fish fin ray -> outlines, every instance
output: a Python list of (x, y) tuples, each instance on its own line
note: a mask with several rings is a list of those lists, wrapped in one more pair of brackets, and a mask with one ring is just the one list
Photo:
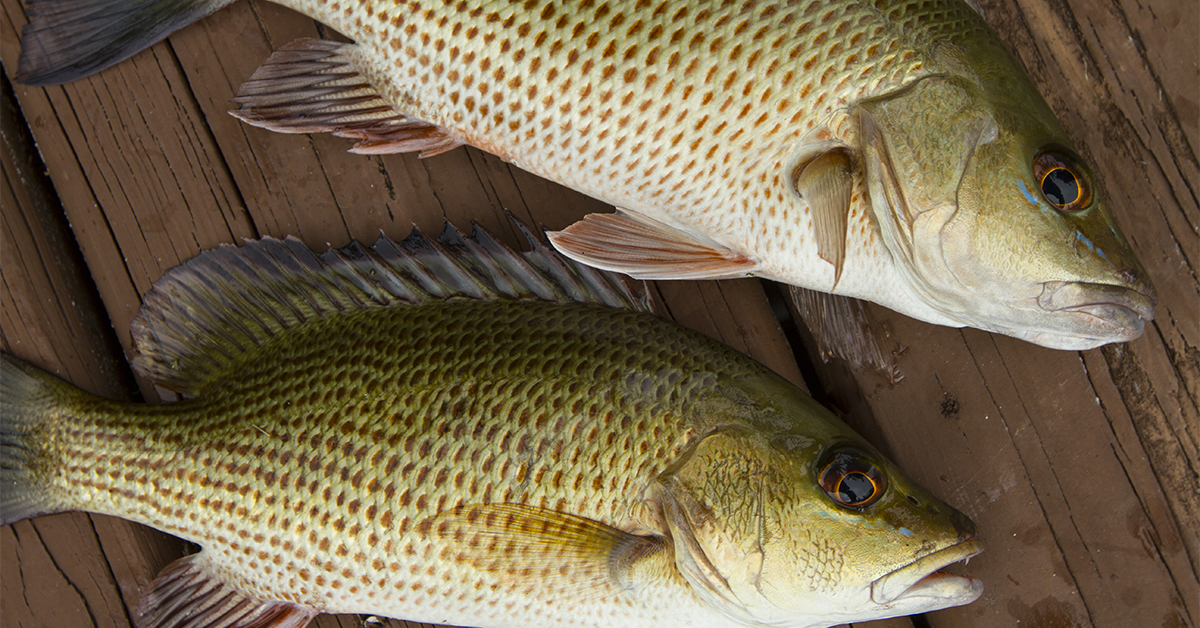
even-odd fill
[(203, 551), (171, 562), (155, 579), (141, 601), (139, 611), (139, 627), (148, 628), (303, 628), (319, 613), (314, 609), (289, 602), (260, 600), (240, 592), (222, 580), (211, 564), (206, 553)]
[(464, 143), (439, 126), (410, 117), (387, 100), (361, 71), (357, 45), (325, 40), (299, 39), (276, 51), (241, 86), (233, 101), (238, 106), (231, 114), (249, 124), (284, 133), (306, 133), (329, 132), (337, 136), (357, 140), (351, 152), (363, 154), (384, 154), (419, 151), (421, 157), (429, 157), (452, 149)]
[(632, 534), (584, 517), (520, 504), (502, 503), (464, 506), (439, 513), (420, 522), (416, 532), (451, 542), (449, 559), (498, 576), (515, 587), (535, 585), (541, 590), (571, 592), (577, 595), (606, 595), (634, 586), (640, 571), (655, 568), (656, 562), (673, 560), (673, 550), (665, 537)]
[(624, 273), (642, 280), (673, 279), (720, 279), (745, 277), (757, 267), (757, 262), (744, 254), (701, 235), (688, 232), (635, 213), (618, 209), (615, 214), (590, 214), (559, 232), (548, 233), (551, 243), (563, 254), (579, 262), (609, 271)]
[(840, 280), (846, 253), (846, 234), (852, 194), (853, 178), (853, 168), (849, 154), (843, 149), (835, 149), (820, 154), (806, 164), (799, 172), (795, 183), (797, 190), (807, 203), (812, 216), (816, 242), (819, 256), (834, 266), (835, 276), (834, 287)]
[(23, 30), (16, 82), (33, 86), (61, 84), (98, 72), (127, 58), (163, 39), (175, 30), (194, 22), (232, 2), (232, 0), (75, 0), (68, 2), (57, 0), (33, 0), (28, 7), (30, 21)]
[(870, 366), (894, 384), (903, 380), (897, 361), (898, 351), (895, 343), (883, 326), (869, 311), (864, 301), (841, 295), (836, 295), (793, 286), (789, 286), (791, 304), (810, 331), (816, 341), (822, 359), (827, 362), (836, 357), (845, 360), (856, 368)]
[(647, 297), (636, 295), (632, 285), (618, 276), (577, 265), (537, 240), (522, 226), (518, 227), (531, 237), (532, 251), (520, 254), (501, 244), (476, 225), (474, 235), (465, 238), (449, 225), (436, 241), (417, 230), (399, 244), (382, 235), (371, 248), (356, 243), (318, 255), (294, 238), (281, 241), (268, 237), (236, 247), (227, 245), (207, 252), (169, 271), (152, 286), (131, 326), (135, 350), (133, 365), (137, 372), (164, 387), (191, 396), (199, 396), (211, 384), (235, 373), (237, 365), (281, 332), (314, 321), (354, 311), (410, 305), (453, 298), (535, 300), (644, 311), (651, 311)]
[(61, 512), (68, 509), (57, 504), (41, 474), (33, 469), (56, 468), (59, 464), (48, 457), (52, 454), (39, 444), (46, 440), (42, 433), (45, 417), (60, 404), (60, 393), (75, 387), (7, 353), (0, 353), (0, 526), (40, 515)]

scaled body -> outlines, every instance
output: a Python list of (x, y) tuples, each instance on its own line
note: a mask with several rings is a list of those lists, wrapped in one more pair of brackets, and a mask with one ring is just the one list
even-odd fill
[[(533, 172), (614, 204), (625, 213), (590, 217), (551, 236), (557, 248), (579, 261), (644, 278), (766, 277), (796, 286), (867, 299), (932, 323), (988, 329), (1057, 348), (1080, 349), (1137, 337), (1153, 314), (1154, 290), (1108, 211), (1101, 189), (1070, 149), (1070, 139), (1026, 77), (974, 10), (958, 0), (839, 2), (639, 2), (442, 2), (285, 0), (281, 2), (345, 33), (355, 44), (300, 41), (281, 50), (242, 87), (235, 114), (252, 123), (287, 132), (330, 131), (358, 139), (359, 152), (421, 151), (432, 155), (464, 143), (490, 151)], [(168, 16), (133, 35), (50, 13), (55, 0), (37, 0), (25, 39), (19, 80), (51, 83), (89, 72), (228, 2), (224, 0), (142, 0), (121, 16), (159, 10)], [(95, 31), (96, 56), (54, 51), (71, 28)], [(98, 7), (112, 6), (112, 0), (87, 0)]]
[(188, 616), (215, 627), (226, 612), (284, 619), (271, 626), (302, 626), (318, 612), (357, 613), (476, 626), (817, 626), (938, 609), (971, 601), (981, 593), (978, 581), (932, 572), (980, 551), (971, 521), (909, 481), (851, 430), (786, 381), (729, 348), (654, 316), (611, 277), (575, 266), (539, 247), (526, 260), (487, 240), (450, 236), (439, 245), (423, 239), (314, 256), (296, 242), (261, 241), (206, 253), (156, 283), (134, 325), (139, 371), (191, 399), (157, 406), (123, 404), (92, 397), (6, 355), (0, 362), (0, 519), (5, 523), (54, 511), (87, 510), (137, 521), (197, 542), (204, 550), (168, 568), (147, 593), (145, 626), (175, 628)]

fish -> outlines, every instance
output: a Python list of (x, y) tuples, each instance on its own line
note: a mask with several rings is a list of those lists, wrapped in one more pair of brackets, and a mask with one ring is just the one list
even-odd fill
[[(575, 260), (642, 279), (713, 279), (754, 276), (845, 298), (863, 299), (930, 323), (987, 330), (1057, 349), (1078, 350), (1137, 339), (1153, 316), (1157, 298), (1152, 282), (1116, 222), (1102, 188), (1061, 123), (976, 9), (959, 0), (768, 1), (620, 0), (607, 1), (279, 0), (347, 36), (351, 42), (304, 39), (278, 49), (239, 89), (232, 114), (251, 124), (285, 133), (329, 132), (356, 140), (353, 152), (438, 154), (464, 144), (483, 149), (528, 171), (615, 205), (615, 214), (592, 214), (549, 235), (555, 247)], [(32, 86), (65, 82), (107, 67), (232, 1), (217, 0), (31, 0), (16, 80)]]
[(110, 401), (90, 394), (7, 354), (0, 354), (0, 524), (72, 509), (114, 515), (185, 538), (202, 549), (165, 567), (141, 600), (141, 626), (303, 626), (319, 613), (351, 613), (484, 627), (822, 626), (928, 611), (969, 603), (981, 595), (981, 581), (938, 571), (983, 551), (972, 520), (916, 484), (845, 424), (787, 380), (735, 350), (654, 314), (652, 303), (623, 278), (573, 263), (526, 230), (531, 250), (519, 254), (480, 230), (466, 237), (449, 225), (436, 240), (417, 231), (399, 244), (382, 236), (372, 247), (354, 244), (317, 255), (298, 241), (267, 238), (205, 252), (155, 281), (132, 325), (135, 370), (183, 399), (154, 405)]

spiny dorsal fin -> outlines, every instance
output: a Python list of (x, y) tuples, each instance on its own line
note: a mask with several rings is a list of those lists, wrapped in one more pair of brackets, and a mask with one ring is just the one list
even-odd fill
[(186, 394), (195, 394), (247, 352), (286, 330), (313, 320), (365, 309), (418, 305), (434, 299), (510, 299), (582, 304), (639, 311), (651, 311), (648, 299), (635, 295), (627, 282), (616, 275), (575, 264), (543, 243), (513, 218), (530, 243), (531, 250), (520, 254), (494, 240), (476, 224), (472, 236), (464, 237), (448, 222), (441, 236), (433, 241), (417, 230), (399, 244), (382, 235), (370, 249), (356, 243), (318, 255), (294, 238), (248, 241), (243, 247), (223, 246), (203, 254), (170, 271), (153, 285), (131, 327), (136, 351), (134, 369), (164, 387)]

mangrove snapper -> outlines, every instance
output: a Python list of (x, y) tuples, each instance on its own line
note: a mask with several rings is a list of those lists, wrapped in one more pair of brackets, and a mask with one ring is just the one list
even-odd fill
[(320, 612), (357, 613), (484, 627), (822, 626), (927, 611), (968, 603), (981, 594), (979, 581), (936, 571), (981, 551), (971, 520), (916, 485), (829, 412), (775, 373), (724, 345), (658, 317), (615, 276), (573, 264), (542, 244), (520, 256), (481, 234), (465, 239), (449, 228), (437, 242), (416, 234), (398, 245), (386, 239), (316, 256), (297, 241), (261, 240), (205, 253), (156, 281), (133, 325), (136, 370), (187, 399), (160, 405), (118, 403), (90, 395), (5, 354), (0, 361), (0, 520), (5, 524), (44, 513), (81, 510), (123, 517), (193, 541), (203, 550), (168, 566), (146, 593), (142, 626), (302, 626)]
[[(892, 1), (484, 0), (278, 0), (336, 29), (355, 43), (301, 40), (278, 51), (241, 87), (234, 114), (250, 123), (286, 132), (329, 131), (359, 140), (354, 150), (365, 153), (420, 151), (427, 156), (467, 143), (621, 208), (615, 215), (592, 215), (550, 236), (556, 248), (578, 261), (648, 279), (763, 277), (806, 288), (870, 300), (927, 322), (991, 330), (1054, 348), (1081, 349), (1137, 338), (1153, 315), (1155, 290), (1112, 217), (1102, 191), (1063, 128), (1019, 66), (976, 12), (960, 0)], [(113, 64), (232, 0), (31, 0), (16, 80), (34, 85), (67, 81)]]

